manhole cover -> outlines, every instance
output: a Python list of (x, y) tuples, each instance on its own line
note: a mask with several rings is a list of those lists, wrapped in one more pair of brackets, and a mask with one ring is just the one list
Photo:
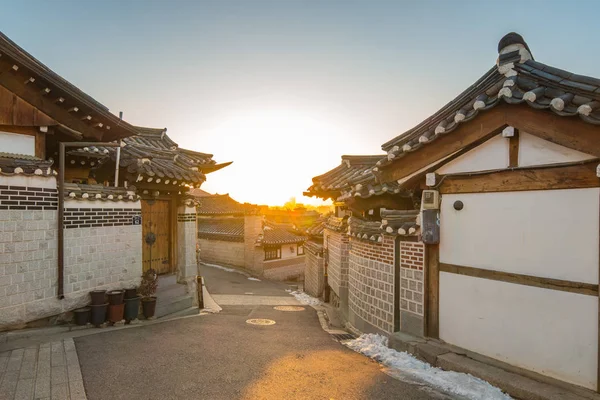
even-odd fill
[(275, 321), (267, 319), (250, 319), (246, 320), (246, 323), (254, 325), (272, 325), (276, 323)]
[(304, 311), (305, 309), (304, 307), (294, 306), (277, 306), (273, 309), (280, 311)]

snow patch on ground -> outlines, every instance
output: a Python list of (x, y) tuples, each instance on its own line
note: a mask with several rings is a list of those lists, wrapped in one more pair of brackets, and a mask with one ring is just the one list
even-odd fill
[(320, 305), (322, 304), (321, 300), (320, 300), (309, 295), (301, 291), (294, 291), (289, 293), (294, 296), (299, 302), (306, 305), (315, 306)]
[(390, 369), (389, 374), (399, 379), (428, 384), (446, 393), (460, 396), (470, 400), (509, 400), (512, 398), (505, 394), (498, 388), (472, 375), (439, 369), (419, 360), (405, 352), (399, 352), (387, 347), (388, 338), (377, 334), (363, 334), (359, 338), (344, 342), (346, 346), (379, 362)]
[(258, 281), (260, 282), (261, 280), (257, 278), (251, 277), (246, 278), (251, 281)]

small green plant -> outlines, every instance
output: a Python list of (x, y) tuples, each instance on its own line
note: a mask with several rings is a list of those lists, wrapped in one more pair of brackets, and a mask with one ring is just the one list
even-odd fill
[(143, 273), (142, 278), (140, 285), (138, 289), (138, 293), (143, 297), (150, 297), (155, 294), (158, 287), (158, 276), (156, 271), (152, 268)]

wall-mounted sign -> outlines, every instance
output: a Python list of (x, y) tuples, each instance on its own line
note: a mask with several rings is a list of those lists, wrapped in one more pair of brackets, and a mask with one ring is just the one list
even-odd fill
[(141, 215), (136, 215), (132, 217), (132, 224), (135, 225), (141, 225), (141, 221), (142, 221)]

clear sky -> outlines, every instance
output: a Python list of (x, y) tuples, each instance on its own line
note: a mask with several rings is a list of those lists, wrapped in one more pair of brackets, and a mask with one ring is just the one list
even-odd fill
[(311, 184), (311, 178), (338, 165), (342, 154), (379, 154), (381, 144), (419, 123), (477, 79), (495, 63), (498, 39), (511, 30), (523, 34), (536, 60), (581, 74), (600, 77), (600, 1), (343, 1), (312, 0), (132, 1), (8, 1), (0, 0), (0, 29), (34, 56), (118, 114), (121, 109), (127, 122), (150, 127), (167, 127), (169, 135), (183, 147), (214, 154), (216, 161), (235, 161), (232, 165), (209, 176), (202, 189), (231, 195), (238, 200), (271, 205), (282, 204), (293, 196), (302, 202), (301, 192)]

